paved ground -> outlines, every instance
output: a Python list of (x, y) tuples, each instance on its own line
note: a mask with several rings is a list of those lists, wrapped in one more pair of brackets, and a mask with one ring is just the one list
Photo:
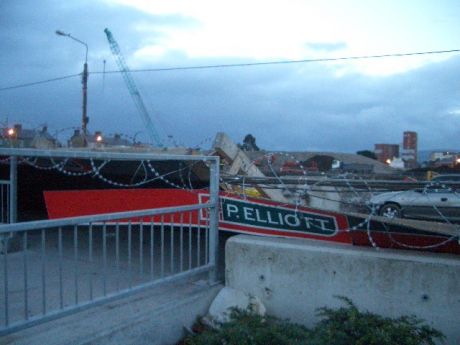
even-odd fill
[(206, 314), (210, 304), (222, 286), (220, 285), (209, 286), (206, 281), (198, 280), (196, 276), (194, 280), (182, 280), (148, 289), (136, 294), (94, 307), (45, 323), (40, 324), (0, 338), (0, 345), (66, 345), (70, 344), (75, 345), (159, 345), (174, 344), (184, 336), (186, 328), (190, 329), (197, 317)]
[[(130, 236), (126, 227), (119, 230), (118, 235), (113, 227), (107, 230), (104, 242), (102, 228), (93, 227), (91, 236), (87, 227), (79, 227), (77, 237), (72, 229), (62, 229), (62, 250), (59, 250), (59, 234), (57, 230), (47, 232), (44, 241), (41, 232), (27, 235), (27, 249), (6, 255), (0, 255), (0, 303), (2, 311), (0, 317), (0, 328), (7, 326), (6, 319), (9, 325), (42, 315), (51, 313), (73, 305), (77, 305), (132, 287), (161, 279), (203, 265), (208, 255), (206, 244), (207, 236), (203, 228), (199, 233), (196, 229), (177, 229), (173, 231), (167, 228), (162, 232), (159, 228), (151, 229), (146, 227), (141, 231), (139, 227), (133, 226)], [(5, 285), (6, 272), (9, 277)]]

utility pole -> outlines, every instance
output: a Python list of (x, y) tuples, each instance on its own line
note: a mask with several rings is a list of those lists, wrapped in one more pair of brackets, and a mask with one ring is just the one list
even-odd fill
[(85, 46), (86, 49), (84, 66), (82, 76), (82, 90), (83, 94), (82, 115), (82, 135), (83, 133), (85, 143), (86, 143), (87, 129), (87, 125), (89, 121), (87, 114), (87, 92), (88, 70), (88, 66), (87, 62), (88, 54), (88, 45), (84, 42), (78, 39), (67, 33), (65, 33), (59, 30), (56, 30), (56, 34), (60, 36), (64, 36), (68, 37), (77, 42)]
[(87, 125), (89, 121), (89, 119), (87, 115), (87, 91), (88, 71), (88, 66), (86, 61), (85, 60), (82, 78), (83, 103), (82, 106), (82, 130), (86, 141), (87, 131)]

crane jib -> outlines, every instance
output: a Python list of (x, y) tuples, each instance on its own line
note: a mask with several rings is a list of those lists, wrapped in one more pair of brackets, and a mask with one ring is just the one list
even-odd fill
[(162, 147), (163, 145), (159, 135), (155, 128), (150, 116), (140, 94), (130, 73), (130, 71), (125, 61), (118, 44), (114, 38), (111, 32), (106, 28), (104, 31), (106, 35), (112, 52), (115, 58), (116, 62), (118, 66), (132, 98), (144, 124), (146, 128), (152, 144)]

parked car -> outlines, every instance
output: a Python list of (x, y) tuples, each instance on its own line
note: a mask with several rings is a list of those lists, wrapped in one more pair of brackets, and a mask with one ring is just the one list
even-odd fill
[(376, 195), (370, 199), (370, 203), (375, 209), (380, 216), (391, 218), (412, 218), (428, 220), (455, 221), (460, 221), (460, 194), (450, 188), (437, 184), (429, 184), (424, 188), (405, 191), (387, 192)]

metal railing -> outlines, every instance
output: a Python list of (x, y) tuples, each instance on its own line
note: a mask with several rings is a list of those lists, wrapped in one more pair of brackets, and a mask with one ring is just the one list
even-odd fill
[(10, 197), (10, 181), (8, 180), (0, 180), (0, 224), (2, 224), (9, 223), (10, 217), (10, 213), (9, 215), (10, 209), (9, 207), (10, 203), (9, 201)]
[[(206, 272), (212, 284), (216, 279), (217, 234), (218, 216), (218, 184), (219, 162), (217, 157), (147, 155), (141, 154), (142, 158), (163, 160), (172, 159), (203, 160), (209, 162), (210, 170), (209, 201), (191, 205), (67, 218), (0, 225), (0, 238), (3, 243), (3, 251), (0, 255), (0, 311), (0, 336), (45, 321), (139, 291), (157, 284)], [(7, 153), (11, 156), (56, 155), (55, 151), (40, 152), (14, 150)], [(112, 159), (137, 159), (139, 154), (110, 155)], [(76, 157), (87, 156), (89, 152), (84, 152)]]

